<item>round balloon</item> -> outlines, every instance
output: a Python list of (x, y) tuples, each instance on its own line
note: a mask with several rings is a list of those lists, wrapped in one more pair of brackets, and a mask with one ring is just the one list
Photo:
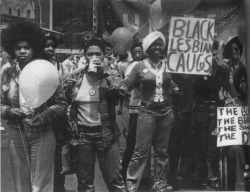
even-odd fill
[(20, 91), (28, 105), (29, 105), (34, 108), (36, 108), (40, 106), (48, 100), (55, 92), (58, 86), (59, 82), (59, 75), (57, 70), (56, 67), (54, 67), (52, 63), (48, 62), (49, 61), (38, 59), (40, 60), (35, 60), (26, 65), (22, 71), (21, 72), (19, 79), (19, 85)]
[(239, 21), (238, 28), (238, 35), (241, 43), (245, 46), (246, 46), (246, 28), (244, 20), (243, 19)]
[(131, 31), (124, 27), (120, 27), (113, 31), (112, 36), (111, 35), (113, 49), (120, 55), (123, 55), (127, 53), (127, 51), (129, 51), (133, 43), (133, 33), (132, 35)]
[(170, 22), (170, 17), (167, 13), (162, 10), (161, 1), (162, 0), (156, 0), (152, 5), (150, 8), (150, 16), (154, 29), (158, 30), (160, 29), (168, 23)]

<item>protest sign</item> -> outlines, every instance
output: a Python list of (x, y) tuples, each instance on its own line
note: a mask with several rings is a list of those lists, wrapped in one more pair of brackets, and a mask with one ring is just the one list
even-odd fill
[(177, 17), (172, 17), (171, 20), (170, 31), (169, 35), (167, 65), (166, 70), (167, 72), (178, 73), (192, 74), (207, 75), (209, 72), (209, 68), (212, 64), (212, 52), (214, 36), (214, 19), (205, 18)]
[(250, 135), (249, 118), (249, 114), (248, 107), (218, 107), (217, 110), (217, 127), (218, 131), (217, 140), (217, 146), (219, 147), (233, 145), (250, 145)]

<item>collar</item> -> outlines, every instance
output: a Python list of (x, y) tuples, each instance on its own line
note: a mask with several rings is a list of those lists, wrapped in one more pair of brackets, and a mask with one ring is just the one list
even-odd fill
[(163, 60), (161, 60), (162, 64), (160, 69), (153, 69), (151, 65), (148, 60), (149, 59), (145, 59), (144, 61), (145, 65), (150, 71), (156, 75), (158, 74), (162, 74), (164, 71), (166, 66), (166, 62)]
[(20, 66), (18, 62), (16, 62), (16, 70), (17, 74), (20, 74), (21, 72)]
[(156, 78), (156, 88), (155, 93), (154, 102), (160, 102), (164, 101), (163, 95), (163, 91), (162, 87), (163, 83), (163, 74), (165, 70), (166, 64), (167, 63), (163, 60), (161, 61), (162, 63), (162, 65), (160, 69), (153, 69), (151, 65), (147, 59), (144, 60), (145, 65), (151, 72), (155, 74)]

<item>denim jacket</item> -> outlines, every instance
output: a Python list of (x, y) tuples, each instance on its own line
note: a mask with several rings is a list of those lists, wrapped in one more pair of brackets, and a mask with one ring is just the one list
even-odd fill
[[(7, 111), (10, 108), (20, 108), (19, 97), (19, 77), (20, 71), (17, 66), (18, 65), (14, 65), (6, 70), (5, 70), (1, 77), (1, 85), (0, 83), (1, 91), (1, 103), (0, 107), (1, 117), (6, 120), (7, 127), (18, 128), (20, 122), (8, 116)], [(60, 85), (59, 85), (56, 91), (51, 98), (39, 107), (34, 109), (34, 116), (39, 114), (42, 120), (41, 123), (41, 129), (45, 125), (53, 125), (57, 121), (65, 117), (67, 105), (63, 92), (63, 90)]]
[[(101, 131), (103, 139), (103, 148), (106, 149), (110, 147), (116, 139), (120, 136), (120, 132), (118, 126), (116, 122), (116, 113), (115, 108), (116, 102), (119, 97), (117, 91), (113, 89), (110, 89), (110, 79), (104, 76), (103, 76), (99, 84), (99, 106), (101, 118)], [(76, 81), (75, 85), (71, 88), (66, 89), (65, 94), (68, 101), (70, 105), (68, 109), (68, 115), (70, 122), (70, 127), (71, 137), (70, 144), (75, 145), (84, 144), (83, 138), (81, 138), (81, 132), (78, 128), (77, 108), (77, 104), (75, 100), (81, 85), (85, 71), (81, 70), (82, 71), (77, 71), (68, 77), (73, 77)]]

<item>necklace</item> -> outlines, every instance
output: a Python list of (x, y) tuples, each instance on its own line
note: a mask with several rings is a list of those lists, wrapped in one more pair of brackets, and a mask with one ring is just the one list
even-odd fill
[(149, 57), (147, 60), (148, 60), (150, 64), (155, 66), (156, 68), (160, 63), (161, 65), (161, 60), (156, 64), (151, 61), (150, 61)]

